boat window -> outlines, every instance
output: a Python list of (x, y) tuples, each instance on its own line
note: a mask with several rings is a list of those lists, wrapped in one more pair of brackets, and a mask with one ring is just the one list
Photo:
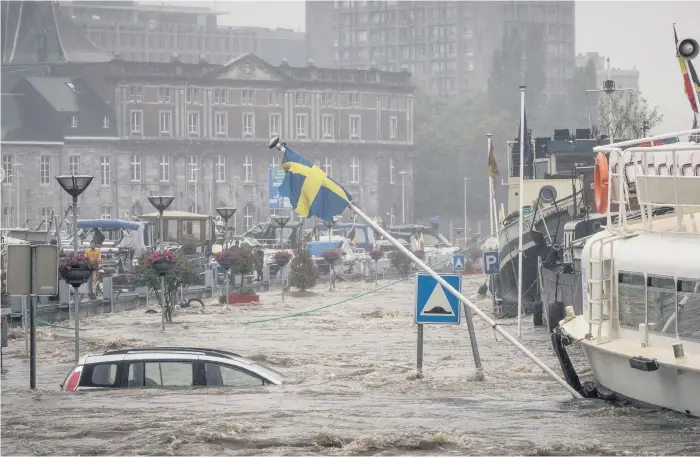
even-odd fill
[(645, 323), (646, 319), (646, 305), (645, 276), (641, 273), (620, 272), (618, 276), (619, 311), (620, 325), (630, 327), (637, 329), (640, 323)]
[(648, 163), (647, 168), (648, 166), (647, 175), (655, 175), (656, 173), (656, 169), (654, 165), (655, 164), (649, 164)]
[(688, 176), (692, 175), (692, 164), (684, 164), (681, 169), (681, 175), (684, 176)]
[(695, 166), (694, 171), (694, 175), (696, 176), (700, 176), (700, 164), (699, 164)]
[(658, 175), (668, 175), (668, 168), (667, 164), (660, 164), (658, 167)]
[(696, 280), (690, 280), (680, 279), (677, 281), (678, 301), (678, 335), (680, 338), (700, 340), (700, 281)]
[(675, 335), (676, 331), (675, 319), (676, 305), (676, 287), (675, 280), (673, 277), (651, 276), (650, 274), (647, 278), (647, 301), (648, 305), (647, 314), (647, 323), (649, 330), (662, 333)]

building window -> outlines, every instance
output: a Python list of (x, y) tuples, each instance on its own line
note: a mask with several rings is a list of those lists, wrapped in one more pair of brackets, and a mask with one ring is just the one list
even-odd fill
[(158, 102), (161, 103), (171, 103), (172, 99), (171, 96), (171, 88), (167, 87), (159, 87), (158, 90)]
[(228, 90), (226, 89), (214, 89), (214, 104), (227, 104), (228, 102), (227, 96), (228, 94)]
[(12, 185), (14, 182), (14, 154), (4, 154), (2, 160), (2, 167), (5, 172), (5, 179), (2, 184)]
[(106, 204), (102, 206), (100, 218), (103, 219), (112, 219), (112, 207)]
[(277, 155), (273, 155), (272, 157), (271, 166), (273, 168), (279, 168), (280, 166), (280, 159)]
[(245, 156), (244, 167), (244, 182), (248, 183), (253, 182), (253, 170), (252, 157), (250, 156)]
[(226, 174), (225, 160), (225, 156), (218, 155), (215, 165), (215, 176), (216, 182), (220, 183), (225, 182)]
[(330, 92), (324, 92), (322, 93), (321, 94), (321, 107), (333, 107), (334, 105), (334, 93)]
[(247, 231), (253, 228), (254, 210), (254, 208), (250, 205), (246, 205), (243, 218), (244, 220), (244, 229)]
[(109, 128), (110, 124), (110, 120), (109, 116), (105, 115), (104, 117), (103, 115), (102, 128), (105, 129)]
[(241, 92), (241, 104), (244, 105), (254, 105), (254, 90), (250, 89), (242, 89)]
[(360, 171), (359, 158), (357, 157), (352, 157), (351, 168), (351, 183), (352, 183), (356, 184), (360, 182)]
[(100, 157), (100, 186), (110, 186), (111, 178), (111, 157), (107, 156)]
[(52, 217), (53, 209), (52, 207), (43, 207), (41, 210), (41, 217), (42, 221), (44, 224), (47, 230), (50, 226)]
[(198, 157), (193, 155), (188, 157), (188, 182), (193, 183), (197, 183), (197, 172), (199, 171), (198, 166)]
[(128, 90), (127, 101), (128, 102), (132, 103), (137, 102), (139, 103), (143, 101), (143, 92), (142, 87), (136, 86), (130, 86)]
[(46, 185), (51, 183), (51, 157), (47, 155), (40, 155), (40, 184)]
[(200, 126), (200, 117), (198, 112), (188, 112), (188, 136), (199, 136)]
[(280, 91), (269, 91), (268, 94), (268, 104), (272, 106), (281, 106), (282, 104), (282, 92)]
[(215, 132), (217, 136), (227, 136), (227, 113), (223, 112), (216, 112), (215, 115)]
[(130, 112), (130, 116), (131, 122), (130, 120), (131, 132), (133, 134), (142, 134), (142, 120), (143, 112), (140, 110), (137, 111), (133, 110)]
[(395, 183), (394, 178), (394, 172), (395, 168), (394, 159), (390, 157), (389, 162), (389, 182), (390, 184), (394, 184)]
[(255, 118), (253, 113), (244, 113), (242, 118), (243, 122), (243, 136), (249, 137), (253, 137), (255, 132), (254, 131)]
[[(3, 226), (6, 227), (12, 227), (14, 224), (14, 207), (12, 206), (7, 206), (3, 207)], [(17, 222), (16, 226), (20, 225), (18, 221)]]
[(277, 136), (281, 134), (281, 115), (274, 113), (269, 115), (269, 131), (270, 137)]
[(359, 93), (350, 93), (349, 96), (349, 101), (348, 106), (352, 108), (359, 108), (361, 105), (361, 94)]
[(306, 107), (307, 105), (307, 96), (308, 96), (307, 92), (301, 91), (299, 91), (295, 93), (295, 106), (302, 107)]
[(304, 138), (307, 136), (308, 114), (296, 114), (296, 134), (297, 138)]
[(77, 115), (71, 115), (71, 128), (77, 128), (78, 126), (78, 119)]
[(323, 165), (323, 169), (326, 174), (330, 177), (332, 177), (332, 159), (328, 157), (326, 157)]
[(159, 119), (160, 127), (160, 132), (161, 136), (170, 136), (172, 133), (171, 129), (172, 127), (172, 111), (160, 111)]
[(398, 118), (395, 116), (391, 116), (390, 119), (390, 139), (394, 140), (397, 139), (398, 127)]
[(332, 114), (324, 114), (322, 118), (322, 134), (324, 139), (333, 139), (334, 123), (334, 118)]
[(186, 93), (186, 102), (188, 103), (195, 104), (199, 104), (200, 102), (200, 89), (196, 88), (187, 88)]
[(137, 154), (132, 154), (130, 157), (130, 182), (141, 182), (141, 155)]
[(349, 131), (351, 139), (360, 139), (361, 134), (360, 125), (361, 119), (359, 115), (351, 115), (349, 118), (349, 122), (350, 126)]
[(80, 169), (79, 164), (80, 160), (80, 156), (69, 156), (68, 159), (68, 173), (71, 175), (79, 175), (80, 173)]
[(161, 182), (170, 182), (170, 157), (167, 155), (161, 155), (159, 166), (159, 177)]

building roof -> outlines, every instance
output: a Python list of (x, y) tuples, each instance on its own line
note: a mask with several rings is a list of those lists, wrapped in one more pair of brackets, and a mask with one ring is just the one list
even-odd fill
[(55, 77), (29, 77), (24, 79), (58, 112), (65, 112), (72, 113), (80, 111), (85, 99), (92, 96), (91, 90), (83, 80), (79, 79)]
[(0, 100), (1, 114), (1, 125), (0, 123), (1, 134), (0, 138), (2, 141), (33, 142), (59, 142), (63, 141), (63, 137), (56, 134), (55, 130), (42, 128), (41, 123), (33, 122), (27, 117), (22, 109), (22, 102), (23, 94), (17, 94), (3, 93)]
[(2, 33), (2, 62), (6, 65), (70, 62), (82, 63), (107, 62), (111, 60), (110, 54), (101, 50), (90, 41), (79, 28), (61, 9), (54, 1), (3, 1), (1, 11), (3, 32)]

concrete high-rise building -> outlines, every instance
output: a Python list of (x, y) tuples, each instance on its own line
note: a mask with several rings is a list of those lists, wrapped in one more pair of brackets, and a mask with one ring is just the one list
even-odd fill
[(522, 27), (526, 24), (542, 24), (546, 46), (546, 77), (545, 96), (563, 95), (573, 77), (574, 64), (574, 1), (516, 1), (499, 2), (479, 1), (450, 2), (446, 1), (425, 2), (409, 1), (336, 1), (306, 1), (306, 33), (307, 53), (318, 65), (348, 68), (369, 68), (373, 62), (381, 69), (396, 71), (406, 67), (412, 74), (417, 83), (428, 87), (431, 92), (440, 95), (464, 95), (486, 89), (494, 50), (500, 46), (504, 28)]
[(88, 38), (99, 47), (112, 53), (118, 53), (123, 60), (130, 61), (168, 62), (174, 53), (185, 63), (196, 63), (203, 59), (210, 63), (222, 64), (246, 53), (254, 53), (267, 60), (279, 64), (285, 57), (291, 65), (307, 65), (304, 34), (286, 29), (268, 29), (256, 27), (240, 27), (222, 26), (218, 24), (218, 16), (226, 13), (218, 12), (205, 7), (198, 7), (174, 5), (150, 5), (124, 1), (74, 1), (60, 3), (60, 7), (83, 31)]
[(630, 69), (611, 68), (610, 73), (610, 77), (608, 77), (607, 58), (596, 52), (588, 52), (584, 54), (580, 53), (576, 56), (576, 67), (585, 67), (589, 61), (593, 61), (596, 71), (597, 83), (597, 87), (602, 88), (603, 82), (608, 79), (615, 80), (617, 88), (629, 88), (639, 90), (639, 71), (634, 67)]

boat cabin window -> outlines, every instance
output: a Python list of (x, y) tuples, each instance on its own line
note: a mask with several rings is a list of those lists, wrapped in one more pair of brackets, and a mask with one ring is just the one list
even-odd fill
[(677, 299), (678, 303), (677, 308), (678, 317), (677, 321), (677, 331), (680, 338), (700, 340), (700, 280), (677, 279)]
[(700, 176), (700, 164), (699, 164), (695, 166), (694, 171), (694, 175), (696, 176)]
[(676, 288), (675, 279), (672, 277), (654, 276), (650, 275), (647, 278), (647, 324), (650, 331), (673, 335), (676, 331), (675, 319), (676, 307)]
[(620, 318), (620, 325), (638, 329), (639, 324), (646, 322), (646, 295), (645, 286), (646, 280), (644, 274), (639, 273), (621, 272), (618, 275), (619, 316)]
[(681, 168), (681, 175), (684, 176), (691, 176), (692, 174), (692, 164), (684, 164)]

